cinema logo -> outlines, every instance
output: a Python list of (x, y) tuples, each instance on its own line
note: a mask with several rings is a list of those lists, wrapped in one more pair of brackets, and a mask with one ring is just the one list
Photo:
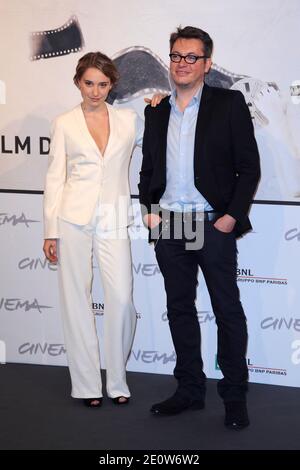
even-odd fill
[(145, 277), (149, 277), (154, 276), (161, 273), (160, 269), (156, 263), (145, 263), (147, 264), (141, 263), (134, 263), (133, 266), (133, 270), (136, 275), (140, 275)]
[(50, 138), (46, 137), (41, 137), (33, 139), (31, 136), (22, 137), (16, 136), (9, 138), (5, 135), (1, 135), (0, 142), (0, 152), (3, 156), (8, 155), (32, 155), (30, 154), (48, 155), (50, 146)]
[[(104, 314), (104, 303), (92, 303), (92, 309), (95, 316), (103, 316)], [(140, 313), (136, 313), (136, 317), (137, 319), (141, 319), (141, 315)]]
[[(205, 311), (197, 311), (197, 315), (199, 323), (202, 324), (206, 323), (215, 322), (215, 318), (214, 314), (210, 311), (203, 310)], [(168, 321), (167, 312), (166, 310), (162, 315), (162, 321)]]
[(237, 282), (240, 283), (252, 285), (257, 285), (257, 284), (270, 286), (271, 285), (287, 285), (289, 281), (285, 278), (266, 277), (262, 276), (257, 276), (253, 273), (251, 269), (247, 268), (238, 268), (237, 271)]
[(260, 324), (262, 330), (267, 330), (279, 331), (284, 330), (300, 332), (300, 318), (296, 318), (290, 317), (291, 318), (283, 317), (275, 317), (271, 316), (263, 319)]
[(290, 229), (286, 232), (284, 237), (286, 241), (300, 241), (300, 230), (296, 227), (291, 229)]
[(162, 352), (155, 350), (142, 350), (138, 349), (140, 350), (133, 350), (131, 351), (129, 359), (134, 360), (137, 362), (142, 362), (147, 364), (158, 363), (166, 364), (171, 363), (175, 363), (176, 361), (176, 355), (174, 350), (170, 353)]
[[(248, 359), (247, 357), (247, 365), (249, 373), (251, 373), (261, 375), (276, 375), (287, 376), (287, 370), (283, 369), (268, 367), (258, 365), (254, 365), (249, 357)], [(220, 370), (219, 364), (218, 364), (217, 360), (217, 356), (215, 356), (215, 368), (216, 370)]]
[(18, 351), (19, 355), (46, 355), (54, 357), (66, 354), (66, 350), (64, 344), (58, 343), (33, 343), (27, 342), (19, 346)]
[(32, 258), (26, 257), (22, 259), (21, 259), (18, 264), (18, 268), (21, 270), (40, 270), (38, 269), (44, 270), (57, 271), (57, 264), (55, 263), (50, 263), (45, 257), (44, 259), (38, 258)]
[(19, 215), (13, 214), (9, 214), (5, 212), (1, 212), (0, 215), (0, 226), (7, 225), (9, 225), (8, 224), (13, 226), (20, 225), (27, 226), (25, 227), (30, 228), (29, 224), (34, 223), (41, 222), (38, 220), (30, 219), (26, 217), (26, 216), (23, 212)]
[(40, 304), (38, 300), (35, 297), (32, 301), (28, 300), (23, 300), (19, 298), (0, 298), (0, 311), (3, 310), (10, 312), (21, 310), (23, 310), (26, 312), (30, 311), (35, 310), (42, 314), (44, 309), (50, 309), (53, 307), (49, 306)]

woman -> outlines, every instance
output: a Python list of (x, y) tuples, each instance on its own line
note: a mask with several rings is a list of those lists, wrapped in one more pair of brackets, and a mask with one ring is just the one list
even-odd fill
[[(83, 398), (86, 406), (99, 407), (102, 403), (102, 385), (101, 381), (99, 348), (91, 297), (92, 273), (92, 252), (95, 253), (100, 270), (104, 294), (105, 311), (104, 320), (104, 347), (107, 378), (106, 383), (107, 393), (115, 404), (128, 404), (130, 395), (126, 380), (126, 363), (132, 344), (136, 321), (136, 314), (132, 299), (132, 273), (130, 243), (127, 228), (130, 223), (130, 194), (128, 176), (129, 163), (134, 146), (142, 140), (142, 129), (138, 133), (138, 116), (131, 109), (117, 109), (104, 102), (118, 78), (118, 73), (112, 61), (101, 52), (87, 54), (79, 60), (73, 82), (79, 89), (83, 99), (81, 104), (56, 119), (52, 128), (50, 154), (44, 197), (44, 217), (45, 233), (44, 252), (48, 260), (59, 263), (59, 278), (61, 289), (62, 314), (66, 348), (72, 384), (72, 398)], [(158, 95), (154, 102), (161, 100)]]

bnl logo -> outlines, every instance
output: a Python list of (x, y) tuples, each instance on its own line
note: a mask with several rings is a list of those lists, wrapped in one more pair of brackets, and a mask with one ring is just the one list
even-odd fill
[(4, 341), (0, 340), (0, 364), (5, 364), (6, 362), (6, 345)]
[[(215, 355), (215, 370), (221, 370), (217, 360), (217, 355)], [(247, 366), (252, 366), (251, 362), (249, 358), (247, 358)]]

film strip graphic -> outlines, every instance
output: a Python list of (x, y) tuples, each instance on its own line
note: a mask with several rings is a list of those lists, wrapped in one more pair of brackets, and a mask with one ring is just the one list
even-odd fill
[[(124, 103), (143, 95), (157, 93), (168, 94), (171, 90), (172, 86), (169, 75), (169, 69), (159, 56), (146, 47), (140, 46), (132, 46), (116, 53), (112, 58), (120, 74), (120, 80), (112, 90), (107, 100), (110, 104), (116, 103)], [(35, 32), (31, 34), (31, 43), (32, 53), (31, 60), (47, 59), (81, 51), (84, 45), (84, 40), (77, 17), (73, 15), (63, 26), (52, 30)], [(256, 103), (258, 97), (266, 91), (268, 87), (272, 87), (278, 92), (277, 84), (265, 82), (242, 74), (233, 73), (213, 63), (211, 69), (205, 80), (208, 85), (216, 87), (229, 88), (241, 91), (245, 97), (254, 125), (260, 127), (268, 125), (269, 121), (268, 117), (261, 112)], [(293, 102), (299, 102), (299, 81), (292, 83), (291, 92)]]
[(300, 104), (300, 80), (294, 80), (291, 85), (290, 88), (290, 94), (292, 103), (296, 104)]
[(112, 58), (120, 74), (120, 79), (109, 95), (108, 101), (111, 105), (115, 101), (119, 103), (123, 103), (146, 94), (157, 93), (168, 94), (171, 89), (169, 81), (169, 70), (160, 57), (147, 48), (142, 46), (132, 46), (116, 53)]
[[(128, 101), (144, 94), (157, 93), (168, 94), (171, 90), (168, 66), (162, 61), (160, 57), (147, 48), (142, 46), (134, 46), (122, 50), (118, 52), (113, 56), (113, 60), (120, 73), (121, 79), (110, 95), (109, 99), (111, 103), (115, 101), (120, 103)], [(246, 78), (246, 75), (235, 74), (213, 63), (210, 71), (205, 80), (208, 85), (226, 88), (230, 88), (239, 80)]]
[(65, 24), (58, 28), (51, 30), (33, 32), (30, 37), (32, 54), (30, 58), (33, 61), (67, 55), (71, 53), (75, 53), (81, 51), (84, 46), (84, 40), (78, 20), (76, 16), (72, 16)]
[[(122, 50), (118, 52), (113, 56), (113, 60), (120, 73), (120, 79), (118, 83), (111, 92), (107, 101), (111, 104), (115, 101), (119, 103), (123, 103), (146, 94), (155, 93), (169, 93), (172, 87), (170, 80), (168, 66), (162, 61), (160, 57), (147, 48), (142, 46), (134, 46)], [(213, 64), (210, 71), (205, 80), (208, 85), (224, 88), (230, 88), (237, 82), (243, 79), (247, 78), (247, 76), (230, 72), (220, 66)]]

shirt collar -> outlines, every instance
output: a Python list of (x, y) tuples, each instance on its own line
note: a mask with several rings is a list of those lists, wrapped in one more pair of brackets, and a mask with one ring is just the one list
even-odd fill
[[(201, 98), (204, 84), (202, 83), (190, 102), (188, 106), (191, 106), (195, 104), (198, 106), (200, 105)], [(177, 106), (176, 105), (176, 101), (177, 93), (176, 88), (174, 88), (171, 93), (169, 100), (171, 107)]]

